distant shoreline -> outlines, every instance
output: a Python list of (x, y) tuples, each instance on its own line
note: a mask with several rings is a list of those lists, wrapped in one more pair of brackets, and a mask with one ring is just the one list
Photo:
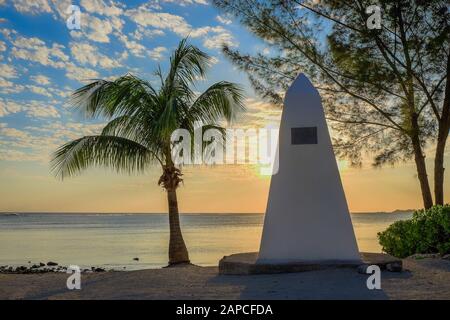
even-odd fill
[[(0, 215), (11, 216), (15, 215), (30, 214), (35, 214), (50, 215), (54, 214), (59, 215), (167, 215), (167, 213), (161, 212), (157, 213), (157, 212), (119, 212), (34, 212), (16, 212), (7, 211), (3, 212), (0, 212)], [(208, 213), (204, 212), (200, 213), (192, 212), (181, 212), (181, 214), (186, 215), (264, 215), (263, 211), (260, 213), (238, 212), (222, 212)], [(404, 210), (399, 209), (392, 211), (382, 211), (360, 212), (349, 212), (352, 214), (394, 214), (411, 213), (418, 209), (410, 209)]]

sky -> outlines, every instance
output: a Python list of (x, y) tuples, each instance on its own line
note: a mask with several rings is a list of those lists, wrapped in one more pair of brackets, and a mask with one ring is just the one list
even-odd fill
[[(50, 173), (49, 158), (58, 146), (75, 138), (98, 133), (104, 124), (103, 120), (87, 120), (68, 106), (67, 100), (71, 93), (91, 79), (103, 78), (110, 80), (129, 72), (155, 83), (154, 71), (160, 63), (164, 71), (171, 52), (182, 38), (189, 36), (189, 41), (210, 55), (212, 64), (206, 79), (199, 82), (195, 90), (202, 91), (214, 82), (225, 80), (241, 84), (245, 90), (247, 111), (234, 126), (245, 128), (279, 124), (281, 110), (260, 99), (251, 88), (245, 74), (237, 70), (220, 52), (223, 43), (250, 54), (261, 53), (270, 55), (270, 47), (253, 36), (233, 18), (222, 14), (205, 0), (116, 1), (102, 0), (69, 1), (65, 0), (0, 0), (0, 211), (25, 212), (165, 212), (167, 208), (165, 192), (156, 184), (161, 170), (155, 166), (147, 175), (133, 176), (119, 175), (106, 169), (91, 169), (77, 177), (60, 181)], [(258, 168), (248, 165), (227, 165), (210, 167), (196, 166), (184, 168), (184, 184), (179, 190), (179, 203), (181, 212), (265, 212), (270, 177), (259, 175)], [(354, 212), (387, 211), (421, 207), (421, 199), (414, 165), (411, 161), (380, 169), (371, 168), (369, 159), (361, 168), (348, 168), (345, 159), (337, 159), (350, 210)], [(79, 6), (81, 11), (80, 30), (70, 30), (65, 23), (69, 15), (65, 11), (70, 4)], [(432, 157), (426, 157), (431, 171)], [(446, 164), (450, 162), (447, 151)], [(447, 169), (446, 182), (450, 179)], [(450, 197), (447, 187), (446, 198)]]

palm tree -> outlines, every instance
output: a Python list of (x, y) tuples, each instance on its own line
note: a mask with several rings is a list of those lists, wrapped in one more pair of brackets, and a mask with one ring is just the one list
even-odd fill
[(232, 121), (239, 110), (243, 110), (243, 93), (238, 85), (224, 81), (214, 84), (197, 96), (191, 88), (197, 78), (203, 78), (210, 59), (206, 53), (191, 45), (184, 38), (171, 56), (169, 70), (165, 78), (159, 66), (156, 72), (161, 84), (155, 89), (149, 82), (129, 74), (118, 78), (113, 81), (97, 80), (75, 91), (70, 100), (72, 105), (81, 110), (89, 117), (106, 117), (109, 121), (103, 129), (100, 135), (86, 136), (63, 145), (53, 154), (52, 169), (55, 175), (63, 179), (68, 176), (72, 176), (91, 166), (107, 166), (119, 172), (134, 173), (142, 173), (155, 163), (161, 165), (162, 173), (158, 183), (167, 191), (170, 230), (169, 253), (169, 265), (191, 262), (181, 231), (176, 190), (182, 180), (180, 168), (176, 167), (171, 157), (173, 146), (170, 139), (173, 130), (181, 128), (193, 133), (195, 121), (199, 121), (221, 129), (222, 137), (224, 130), (216, 124), (222, 119)]

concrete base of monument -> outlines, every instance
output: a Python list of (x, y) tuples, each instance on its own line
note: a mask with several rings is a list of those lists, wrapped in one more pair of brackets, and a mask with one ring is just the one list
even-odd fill
[(272, 264), (274, 263), (256, 263), (258, 252), (244, 253), (233, 254), (229, 256), (224, 256), (219, 262), (219, 274), (226, 275), (242, 275), (263, 274), (286, 273), (300, 272), (317, 270), (343, 268), (353, 268), (364, 274), (368, 265), (375, 265), (379, 266), (381, 270), (385, 270), (397, 272), (402, 271), (402, 260), (387, 254), (379, 253), (361, 253), (361, 261), (356, 262), (342, 261), (303, 261)]

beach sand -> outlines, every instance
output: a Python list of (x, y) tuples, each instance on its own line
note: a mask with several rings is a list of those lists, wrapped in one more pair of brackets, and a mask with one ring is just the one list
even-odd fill
[(241, 276), (228, 276), (218, 275), (218, 267), (184, 266), (169, 268), (121, 272), (83, 273), (81, 280), (81, 290), (70, 291), (66, 287), (66, 280), (69, 274), (61, 273), (29, 274), (0, 274), (0, 299), (450, 299), (450, 261), (439, 259), (427, 259), (419, 260), (405, 259), (403, 262), (405, 271), (401, 273), (382, 272), (381, 281), (381, 290), (368, 290), (366, 286), (367, 277), (353, 269), (325, 270), (286, 274)]

